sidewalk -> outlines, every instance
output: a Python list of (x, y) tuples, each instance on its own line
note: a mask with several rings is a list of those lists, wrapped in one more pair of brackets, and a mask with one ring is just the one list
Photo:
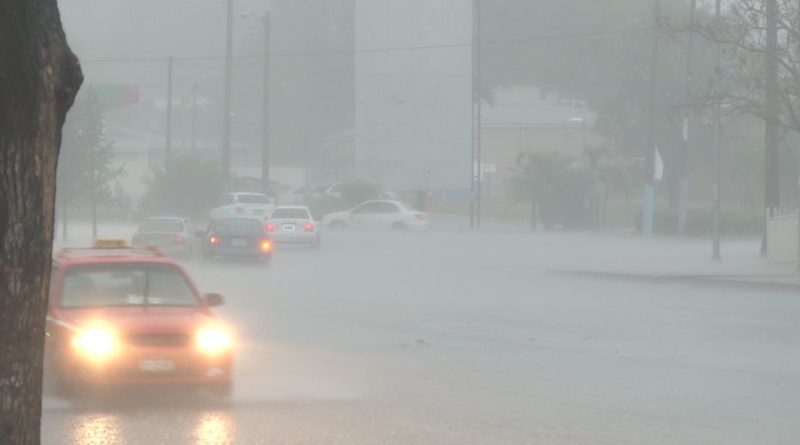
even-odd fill
[(636, 253), (622, 241), (619, 250), (574, 264), (555, 267), (552, 272), (606, 279), (659, 282), (678, 282), (702, 285), (723, 286), (764, 290), (800, 291), (800, 275), (797, 271), (796, 263), (769, 263), (759, 255), (760, 241), (728, 241), (722, 245), (722, 262), (711, 259), (710, 244), (705, 240), (659, 239), (639, 239), (635, 242), (641, 246)]

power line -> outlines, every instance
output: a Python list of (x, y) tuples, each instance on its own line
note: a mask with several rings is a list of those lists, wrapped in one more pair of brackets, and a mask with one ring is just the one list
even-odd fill
[[(402, 52), (441, 49), (468, 48), (472, 47), (472, 42), (459, 43), (378, 48), (346, 49), (296, 52), (272, 53), (267, 56), (263, 54), (254, 54), (233, 56), (234, 59), (262, 59), (266, 57), (272, 58), (341, 55)], [(558, 40), (566, 40), (615, 36), (648, 31), (652, 28), (631, 28), (629, 29), (563, 34), (525, 38), (482, 41), (480, 46), (503, 45), (540, 42)], [(138, 57), (136, 58), (104, 58), (82, 59), (80, 63), (139, 63), (164, 62), (168, 57)], [(204, 61), (225, 60), (225, 56), (186, 56), (182, 57), (174, 57), (174, 61)]]

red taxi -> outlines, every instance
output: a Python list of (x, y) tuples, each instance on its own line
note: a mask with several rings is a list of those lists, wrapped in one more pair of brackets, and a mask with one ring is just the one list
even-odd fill
[(229, 395), (232, 387), (232, 336), (223, 323), (212, 313), (211, 307), (224, 303), (219, 294), (199, 294), (192, 280), (178, 263), (160, 254), (156, 249), (128, 248), (121, 242), (99, 242), (95, 248), (65, 249), (55, 258), (51, 282), (51, 292), (47, 321), (46, 354), (48, 369), (57, 390), (64, 395), (74, 395), (82, 388), (145, 384), (159, 384), (199, 386), (223, 396)]

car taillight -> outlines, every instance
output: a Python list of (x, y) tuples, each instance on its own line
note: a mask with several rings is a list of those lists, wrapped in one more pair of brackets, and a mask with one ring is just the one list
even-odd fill
[(427, 214), (423, 213), (416, 213), (415, 216), (416, 219), (421, 220), (427, 220)]
[(275, 229), (275, 225), (271, 223), (270, 223), (266, 225), (266, 230), (269, 232), (273, 232)]
[(308, 232), (313, 232), (314, 230), (314, 224), (310, 223), (306, 223), (305, 226), (305, 231)]
[(272, 248), (272, 243), (268, 240), (262, 240), (260, 245), (262, 253), (263, 252), (269, 252)]
[(176, 236), (175, 241), (174, 239), (174, 244), (178, 244), (179, 245), (184, 243), (185, 241), (185, 239), (181, 236)]
[(213, 245), (218, 245), (220, 241), (220, 239), (219, 238), (215, 236), (211, 236), (209, 239), (210, 244)]

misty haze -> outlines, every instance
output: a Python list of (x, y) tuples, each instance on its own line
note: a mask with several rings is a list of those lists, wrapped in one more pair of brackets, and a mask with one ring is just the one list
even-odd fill
[[(17, 95), (29, 67), (0, 43), (0, 120), (0, 225), (0, 312), (0, 359), (30, 367), (0, 366), (0, 418), (27, 409), (43, 444), (85, 445), (104, 444), (796, 444), (800, 435), (800, 2), (781, 0), (58, 0), (61, 24), (84, 77), (53, 146), (37, 142), (59, 158), (24, 156), (15, 138), (19, 103), (51, 100), (44, 94)], [(38, 443), (18, 438), (14, 421), (0, 422), (0, 445)], [(24, 21), (11, 13), (20, 6), (0, 6), (0, 27)], [(32, 369), (36, 377), (20, 388), (14, 369)], [(40, 306), (23, 306), (22, 295), (42, 295)], [(44, 329), (43, 352), (23, 332), (39, 334)], [(40, 426), (37, 408), (40, 365), (43, 369)], [(52, 127), (32, 118), (36, 132)]]

